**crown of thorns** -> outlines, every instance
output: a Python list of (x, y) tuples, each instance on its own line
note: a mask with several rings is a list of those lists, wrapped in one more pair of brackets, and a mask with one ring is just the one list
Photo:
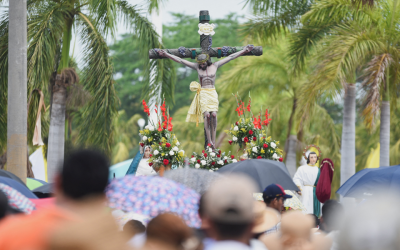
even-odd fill
[[(209, 59), (210, 58), (208, 54), (201, 54), (197, 56), (196, 55), (196, 60), (198, 64), (201, 64), (207, 62)], [(205, 56), (205, 59), (199, 59), (199, 57), (203, 57), (201, 56)]]

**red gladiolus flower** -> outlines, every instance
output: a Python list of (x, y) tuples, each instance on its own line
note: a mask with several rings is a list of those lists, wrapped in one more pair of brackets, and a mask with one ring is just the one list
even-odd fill
[(256, 141), (257, 139), (257, 137), (253, 137), (253, 141)]
[(208, 156), (207, 153), (204, 153), (204, 157), (207, 157)]
[(245, 137), (244, 140), (245, 144), (246, 143), (249, 141), (247, 137)]
[(230, 145), (231, 145), (233, 141), (231, 140), (228, 141)]
[(249, 104), (248, 102), (247, 108), (248, 112), (252, 111), (250, 110), (251, 106), (251, 99), (249, 99)]
[(253, 133), (253, 131), (251, 130), (249, 130), (249, 134), (252, 135)]
[(211, 165), (215, 165), (215, 162), (212, 162)]
[(164, 159), (163, 162), (164, 165), (168, 165), (169, 164), (169, 160), (168, 159)]
[(199, 158), (197, 161), (199, 164), (201, 162)]
[(211, 144), (209, 143), (206, 145), (209, 147), (211, 147)]
[(219, 153), (217, 156), (218, 157), (220, 157)]
[(279, 159), (280, 162), (283, 162), (283, 158), (281, 156)]
[(170, 143), (166, 143), (166, 147), (168, 148), (172, 145)]
[(146, 103), (144, 99), (142, 102), (142, 103), (144, 107), (144, 111), (149, 117), (150, 115), (149, 108)]
[(265, 116), (265, 120), (263, 121), (263, 125), (268, 126), (270, 122), (272, 119), (269, 118), (270, 114), (268, 114), (268, 109), (266, 109)]
[(150, 161), (149, 166), (152, 166), (154, 164), (151, 162)]
[(257, 159), (262, 159), (262, 156), (257, 156)]
[(140, 144), (143, 148), (144, 144), (144, 143), (140, 143)]
[(263, 148), (268, 148), (268, 144), (263, 144)]
[(231, 159), (234, 159), (234, 155), (231, 155)]
[(262, 129), (261, 120), (260, 115), (258, 119), (257, 118), (253, 116), (253, 123), (256, 129)]

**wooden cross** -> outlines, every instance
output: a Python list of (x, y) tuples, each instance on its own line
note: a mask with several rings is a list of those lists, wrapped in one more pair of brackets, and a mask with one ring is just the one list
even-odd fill
[[(244, 47), (240, 46), (230, 47), (226, 46), (222, 47), (210, 47), (210, 41), (212, 44), (212, 40), (210, 35), (202, 34), (200, 37), (200, 48), (187, 48), (181, 47), (178, 49), (164, 49), (168, 53), (177, 56), (181, 58), (188, 58), (195, 59), (198, 54), (205, 53), (212, 57), (216, 57), (218, 58), (225, 57), (242, 50)], [(208, 10), (201, 10), (199, 16), (199, 24), (208, 24), (210, 21), (210, 16)], [(263, 52), (262, 46), (256, 46), (252, 51), (241, 56), (262, 56)], [(149, 51), (149, 59), (163, 59), (166, 57), (160, 57), (156, 51), (153, 49)]]

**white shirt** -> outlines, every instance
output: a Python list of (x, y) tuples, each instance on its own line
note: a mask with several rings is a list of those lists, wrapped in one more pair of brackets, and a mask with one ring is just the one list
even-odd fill
[(135, 176), (145, 176), (156, 175), (156, 173), (152, 167), (150, 166), (149, 165), (148, 160), (150, 159), (142, 159), (139, 163), (137, 171)]
[(300, 199), (303, 204), (307, 210), (308, 213), (313, 213), (314, 209), (313, 196), (313, 188), (318, 175), (319, 170), (317, 166), (315, 166), (303, 165), (298, 168), (294, 176), (293, 180), (296, 185), (300, 187), (302, 195), (301, 194)]
[(224, 241), (215, 241), (210, 244), (207, 244), (207, 246), (205, 246), (204, 250), (267, 250), (267, 249), (264, 244), (260, 241), (255, 239), (251, 239), (250, 242), (250, 246), (237, 241), (230, 240)]

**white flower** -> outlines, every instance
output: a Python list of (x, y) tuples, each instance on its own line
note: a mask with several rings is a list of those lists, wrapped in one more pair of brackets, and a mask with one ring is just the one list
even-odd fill
[(151, 125), (147, 125), (146, 124), (145, 129), (149, 129), (149, 126)]
[(183, 150), (178, 151), (181, 152), (182, 152), (183, 156), (185, 152), (184, 150)]
[(142, 140), (143, 138), (143, 141), (146, 141), (148, 139), (147, 136), (143, 136)]
[(233, 159), (232, 162), (235, 163), (238, 161), (235, 159)]
[(229, 158), (226, 156), (222, 159), (227, 160)]
[(212, 152), (212, 148), (209, 148), (208, 152), (209, 150), (210, 154)]
[(195, 168), (198, 168), (196, 169), (200, 168), (200, 164), (195, 164)]
[(238, 131), (238, 126), (235, 126), (233, 130), (236, 131)]
[(275, 152), (272, 157), (274, 158), (272, 159), (279, 159), (279, 157)]
[(154, 131), (154, 127), (151, 125), (148, 126), (149, 131)]
[(198, 31), (199, 35), (208, 35), (213, 36), (215, 34), (214, 27), (215, 29), (215, 24), (203, 23), (199, 23), (198, 25), (199, 29)]
[(194, 157), (189, 160), (193, 163), (196, 161), (196, 158)]
[(159, 146), (159, 149), (162, 150), (162, 148), (163, 147)]
[(273, 142), (271, 142), (270, 145), (272, 148), (276, 148), (276, 144)]
[(158, 150), (154, 150), (153, 154), (154, 152), (154, 155), (158, 155), (159, 153), (159, 151)]
[(179, 150), (178, 147), (175, 146), (175, 148), (174, 146), (172, 150), (176, 152)]
[(205, 160), (201, 160), (201, 163), (204, 167), (206, 165), (206, 161)]
[(224, 164), (222, 160), (220, 160), (217, 162), (219, 165), (223, 165)]
[(179, 141), (177, 141), (176, 144), (178, 147), (180, 145)]
[(232, 140), (235, 141), (239, 140), (238, 139), (237, 137), (233, 136)]
[(213, 157), (216, 155), (214, 154), (216, 153), (212, 152), (209, 154)]
[(253, 152), (257, 153), (258, 150), (257, 147), (253, 147), (252, 150)]
[(174, 155), (174, 152), (172, 150), (168, 153), (172, 156)]
[(214, 171), (210, 169), (209, 172), (214, 172)]

